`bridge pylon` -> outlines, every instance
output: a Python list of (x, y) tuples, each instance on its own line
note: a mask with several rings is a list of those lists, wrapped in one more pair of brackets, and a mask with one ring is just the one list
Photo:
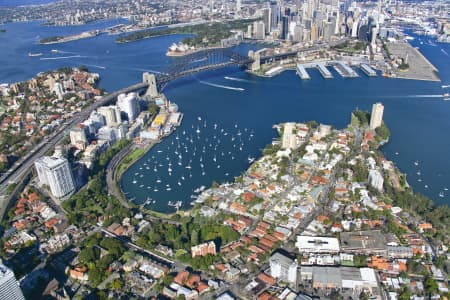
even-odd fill
[(145, 96), (153, 97), (157, 97), (159, 94), (158, 88), (157, 87), (156, 76), (153, 74), (148, 72), (144, 72), (143, 75), (143, 83), (149, 84), (148, 85), (148, 87), (145, 93)]
[(253, 60), (253, 62), (250, 67), (252, 72), (259, 71), (261, 66), (260, 65), (260, 54), (258, 51), (254, 52), (255, 51), (250, 50), (248, 54), (248, 57)]

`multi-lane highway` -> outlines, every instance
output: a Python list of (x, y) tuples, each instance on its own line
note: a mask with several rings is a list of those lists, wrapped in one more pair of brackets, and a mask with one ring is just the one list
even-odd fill
[(99, 107), (106, 105), (115, 100), (119, 94), (128, 93), (146, 88), (149, 86), (145, 83), (139, 83), (134, 85), (127, 87), (107, 95), (96, 101), (91, 105), (80, 112), (76, 113), (72, 118), (68, 120), (55, 131), (47, 136), (26, 155), (18, 160), (9, 170), (0, 177), (0, 215), (2, 217), (8, 205), (9, 197), (6, 196), (6, 190), (8, 185), (12, 183), (17, 183), (24, 178), (24, 176), (32, 170), (33, 165), (36, 160), (54, 147), (59, 142), (64, 138), (67, 130), (88, 118), (91, 113)]

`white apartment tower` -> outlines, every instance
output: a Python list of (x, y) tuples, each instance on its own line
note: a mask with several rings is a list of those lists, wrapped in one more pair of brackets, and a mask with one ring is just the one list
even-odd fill
[(26, 300), (21, 290), (18, 282), (15, 277), (13, 272), (8, 268), (0, 262), (0, 299), (5, 300)]
[(136, 93), (130, 93), (127, 95), (123, 94), (119, 94), (117, 104), (120, 109), (121, 112), (125, 113), (128, 117), (128, 119), (129, 123), (130, 123), (134, 122), (140, 111), (139, 106), (137, 95)]
[(380, 103), (375, 103), (374, 105), (373, 103), (372, 109), (370, 123), (370, 129), (373, 130), (374, 130), (382, 125), (383, 118), (384, 106)]
[(84, 149), (84, 148), (87, 144), (87, 139), (86, 132), (83, 126), (84, 125), (78, 125), (70, 130), (69, 134), (71, 143), (72, 145), (77, 146)]
[(75, 191), (75, 185), (69, 163), (66, 158), (59, 158), (44, 156), (35, 161), (35, 165), (40, 183), (43, 184), (48, 185), (53, 196), (57, 198), (63, 198), (71, 194)]
[(120, 110), (118, 106), (114, 106), (113, 105), (109, 106), (105, 106), (97, 108), (98, 113), (104, 116), (106, 123), (107, 126), (117, 126), (121, 123), (121, 119)]
[(298, 262), (282, 254), (277, 252), (269, 259), (270, 265), (270, 275), (275, 278), (282, 281), (288, 282), (292, 284), (296, 284), (297, 280), (298, 266)]

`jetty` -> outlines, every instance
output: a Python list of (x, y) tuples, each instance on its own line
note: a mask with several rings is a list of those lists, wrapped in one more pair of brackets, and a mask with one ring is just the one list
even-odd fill
[(372, 77), (377, 76), (377, 75), (376, 71), (372, 69), (369, 65), (365, 64), (361, 63), (363, 64), (360, 64), (360, 67), (363, 72), (368, 76)]
[(307, 80), (311, 79), (304, 66), (300, 64), (297, 64), (296, 67), (297, 73), (299, 77), (303, 80)]

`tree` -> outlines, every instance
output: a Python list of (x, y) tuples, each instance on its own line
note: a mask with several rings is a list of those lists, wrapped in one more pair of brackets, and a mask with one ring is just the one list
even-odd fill
[(358, 125), (363, 126), (367, 126), (369, 123), (370, 117), (370, 113), (366, 111), (356, 110), (351, 114), (358, 120)]
[(109, 254), (112, 255), (117, 258), (121, 256), (125, 251), (125, 248), (120, 241), (114, 238), (112, 238), (106, 237), (108, 238), (104, 238), (100, 243), (101, 247), (107, 249)]
[(370, 295), (364, 291), (362, 291), (359, 296), (359, 299), (362, 300), (368, 300)]
[(99, 268), (96, 267), (89, 271), (89, 282), (90, 282), (92, 286), (97, 287), (106, 277), (106, 275), (105, 270), (103, 270)]
[(80, 65), (78, 68), (79, 71), (84, 72), (89, 72), (88, 68), (84, 65)]
[(311, 129), (313, 129), (317, 127), (318, 125), (318, 123), (314, 120), (310, 121), (307, 123), (307, 126)]
[(199, 240), (199, 235), (197, 230), (193, 230), (191, 233), (191, 245), (197, 245)]
[(424, 284), (425, 290), (428, 295), (432, 295), (438, 292), (438, 284), (436, 280), (432, 277), (431, 276), (427, 276), (424, 282)]
[(79, 256), (79, 261), (84, 264), (85, 264), (96, 261), (98, 258), (100, 254), (100, 250), (96, 247), (88, 247), (90, 248), (86, 248), (80, 251)]
[(122, 291), (124, 284), (124, 282), (119, 278), (115, 279), (111, 282), (111, 288), (118, 291)]
[(409, 290), (408, 286), (404, 285), (403, 284), (399, 293), (398, 300), (410, 300), (410, 299), (412, 295), (411, 291)]
[(377, 136), (378, 136), (383, 140), (387, 140), (390, 136), (390, 131), (388, 127), (383, 123), (380, 127), (377, 127), (375, 131), (376, 131)]
[(148, 107), (148, 111), (152, 116), (156, 115), (159, 111), (159, 106), (154, 103), (150, 103)]
[(353, 260), (355, 266), (358, 267), (363, 267), (367, 266), (367, 256), (363, 255), (354, 255)]

